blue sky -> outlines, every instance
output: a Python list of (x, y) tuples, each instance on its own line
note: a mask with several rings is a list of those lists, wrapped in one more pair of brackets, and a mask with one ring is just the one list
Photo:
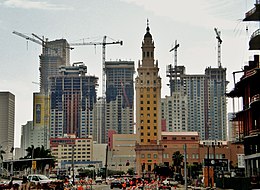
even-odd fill
[[(169, 53), (176, 39), (180, 45), (178, 52), (178, 65), (185, 65), (187, 74), (203, 74), (206, 67), (217, 67), (217, 42), (214, 27), (221, 31), (222, 45), (222, 66), (227, 68), (227, 78), (230, 82), (228, 86), (228, 91), (233, 88), (232, 72), (240, 70), (253, 53), (248, 51), (248, 40), (251, 34), (259, 27), (257, 23), (246, 23), (242, 21), (246, 12), (254, 7), (254, 0), (199, 0), (191, 1), (169, 0), (64, 0), (0, 0), (0, 53), (0, 91), (11, 91), (16, 97), (16, 134), (15, 145), (19, 146), (20, 129), (27, 121), (32, 120), (32, 93), (38, 91), (39, 86), (31, 82), (39, 82), (39, 55), (41, 51), (41, 46), (11, 33), (15, 30), (29, 36), (33, 33), (51, 40), (63, 38), (67, 39), (69, 43), (87, 41), (101, 42), (104, 35), (108, 36), (107, 42), (111, 41), (120, 40), (124, 42), (123, 46), (117, 45), (111, 45), (106, 47), (106, 60), (134, 60), (136, 66), (141, 57), (141, 45), (146, 27), (146, 20), (149, 19), (151, 32), (155, 43), (155, 58), (159, 61), (160, 73), (162, 80), (162, 97), (170, 94), (167, 86), (168, 80), (166, 76), (166, 65), (173, 62), (173, 53)], [(82, 61), (88, 66), (88, 73), (97, 76), (101, 79), (102, 46), (77, 46), (71, 53), (71, 63)], [(227, 111), (232, 111), (230, 103)], [(101, 95), (101, 88), (97, 93)]]

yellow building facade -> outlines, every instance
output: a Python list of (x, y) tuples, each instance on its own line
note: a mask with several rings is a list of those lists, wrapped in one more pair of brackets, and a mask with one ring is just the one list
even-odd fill
[(163, 148), (160, 144), (161, 136), (161, 94), (161, 79), (159, 75), (158, 61), (155, 62), (154, 55), (154, 42), (152, 36), (150, 32), (149, 23), (147, 23), (146, 33), (143, 40), (142, 45), (142, 59), (141, 64), (139, 60), (137, 71), (138, 75), (135, 80), (136, 100), (136, 127), (137, 141), (135, 149), (136, 153), (136, 171), (138, 175), (151, 174), (156, 164), (162, 163), (162, 154)]

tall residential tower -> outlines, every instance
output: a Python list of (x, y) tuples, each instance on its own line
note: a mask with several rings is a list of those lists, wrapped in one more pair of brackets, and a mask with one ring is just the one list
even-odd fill
[(97, 81), (97, 77), (93, 76), (86, 76), (87, 68), (83, 63), (82, 65), (64, 66), (60, 67), (60, 75), (50, 77), (50, 119), (50, 138), (62, 137), (66, 134), (75, 134), (77, 138), (88, 138), (93, 135), (94, 111), (94, 105), (96, 101)]
[[(217, 68), (213, 68), (209, 67), (205, 69), (205, 74), (185, 74), (185, 66), (177, 66), (177, 71), (168, 65), (167, 75), (170, 79), (170, 84), (176, 85), (176, 88), (169, 88), (174, 91), (170, 93), (177, 98), (172, 99), (174, 100), (173, 108), (176, 109), (176, 106), (181, 111), (172, 113), (172, 115), (169, 109), (164, 115), (166, 121), (167, 131), (194, 131), (199, 132), (200, 138), (202, 140), (226, 140), (227, 136), (227, 111), (226, 102), (227, 100), (225, 95), (227, 83), (226, 78), (226, 69), (221, 66)], [(178, 119), (182, 122), (176, 123)], [(169, 100), (168, 103), (167, 108), (169, 108)], [(177, 78), (172, 76), (177, 75)], [(176, 78), (178, 82), (175, 82)]]
[(113, 130), (119, 134), (133, 134), (134, 130), (134, 103), (133, 105), (134, 98), (134, 94), (133, 77), (135, 70), (133, 61), (124, 61), (118, 60), (120, 61), (109, 61), (105, 63), (106, 81), (106, 121), (105, 138), (108, 143), (108, 130)]

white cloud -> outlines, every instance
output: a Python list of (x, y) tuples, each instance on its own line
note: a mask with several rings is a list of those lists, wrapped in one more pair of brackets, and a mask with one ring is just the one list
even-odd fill
[(16, 8), (29, 9), (37, 9), (54, 10), (70, 10), (74, 8), (65, 6), (62, 5), (52, 4), (45, 1), (40, 1), (22, 0), (7, 0), (2, 4), (8, 7)]
[(219, 26), (223, 29), (234, 29), (234, 21), (231, 14), (233, 10), (231, 6), (234, 6), (235, 2), (229, 2), (229, 0), (221, 0), (217, 1), (209, 0), (203, 0), (189, 1), (187, 4), (187, 1), (173, 0), (160, 0), (162, 1), (154, 0), (119, 0), (121, 1), (136, 5), (142, 7), (146, 10), (149, 11), (158, 16), (162, 16), (170, 18), (174, 21), (191, 25), (196, 26), (208, 28), (212, 29), (214, 27)]

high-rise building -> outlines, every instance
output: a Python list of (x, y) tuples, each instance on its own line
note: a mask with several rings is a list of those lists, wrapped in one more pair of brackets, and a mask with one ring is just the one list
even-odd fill
[(102, 124), (105, 119), (105, 118), (101, 117), (103, 116), (103, 110), (105, 103), (105, 99), (101, 97), (99, 98), (98, 98), (96, 103), (94, 107), (94, 125), (95, 127), (93, 129), (93, 141), (99, 144), (104, 143), (105, 143), (105, 129)]
[(171, 132), (179, 132), (188, 131), (188, 116), (187, 118), (188, 112), (187, 95), (183, 95), (183, 94), (179, 92), (175, 92), (171, 94), (173, 95), (171, 96), (165, 96), (167, 97), (161, 99), (162, 119), (166, 121), (166, 131)]
[(70, 51), (68, 42), (64, 39), (60, 39), (58, 40), (46, 42), (46, 44), (43, 48), (43, 52), (40, 56), (40, 93), (44, 93), (48, 92), (49, 85), (48, 84), (48, 78), (59, 74), (59, 67), (63, 65), (69, 66), (70, 55)]
[(50, 104), (49, 99), (49, 79), (51, 76), (55, 76), (59, 74), (59, 67), (63, 65), (69, 65), (70, 55), (70, 50), (68, 42), (64, 39), (61, 39), (53, 41), (46, 41), (44, 47), (43, 45), (42, 53), (40, 56), (40, 68), (39, 66), (40, 74), (40, 93), (34, 93), (34, 99), (33, 112), (34, 118), (33, 123), (35, 126), (42, 127), (44, 131), (44, 140), (43, 144), (45, 148), (49, 148), (49, 140), (50, 130), (49, 132), (50, 127), (49, 123), (50, 123), (49, 117), (50, 113), (49, 114), (50, 109), (49, 104)]
[(15, 97), (12, 93), (8, 92), (0, 92), (0, 150), (2, 150), (6, 152), (7, 153), (2, 155), (4, 160), (11, 159), (12, 159), (12, 153), (10, 153), (10, 151), (14, 146), (14, 137), (15, 117)]
[[(187, 122), (187, 131), (194, 131), (199, 132), (200, 138), (202, 140), (211, 140), (215, 139), (220, 140), (226, 140), (227, 136), (227, 120), (226, 116), (227, 112), (226, 109), (227, 109), (226, 105), (227, 101), (225, 96), (227, 83), (226, 78), (226, 69), (221, 67), (215, 68), (209, 67), (205, 69), (205, 74), (185, 74), (185, 66), (176, 66), (177, 70), (175, 73), (175, 68), (168, 66), (167, 75), (170, 78), (170, 89), (172, 96), (179, 97), (179, 98), (173, 100), (178, 107), (177, 102), (181, 100), (184, 104), (188, 104), (184, 108), (179, 106), (179, 111), (176, 110), (176, 113), (172, 115), (168, 112), (164, 114), (167, 118), (168, 123), (166, 123), (167, 128), (170, 132), (171, 125), (170, 121), (175, 119), (172, 117), (180, 117), (185, 108), (187, 115), (181, 119)], [(174, 88), (171, 86), (175, 86)]]
[(75, 65), (71, 66), (64, 66), (60, 67), (60, 75), (50, 77), (49, 83), (50, 85), (50, 138), (62, 137), (66, 134), (75, 134), (77, 138), (86, 138), (91, 137), (93, 133), (94, 121), (94, 105), (96, 101), (97, 83), (98, 78), (94, 76), (86, 76), (87, 68), (86, 66), (82, 64), (79, 65)]
[(144, 39), (142, 43), (142, 65), (139, 60), (137, 71), (138, 75), (135, 80), (136, 98), (136, 127), (137, 141), (135, 150), (136, 152), (136, 170), (139, 175), (144, 174), (145, 170), (147, 173), (151, 173), (157, 163), (162, 163), (162, 153), (163, 149), (159, 142), (161, 139), (161, 79), (159, 75), (158, 61), (154, 62), (154, 42), (150, 30), (149, 26), (147, 23), (146, 34), (144, 35)]
[(134, 94), (133, 77), (135, 70), (133, 61), (124, 61), (118, 60), (120, 61), (109, 61), (105, 62), (106, 82), (106, 104), (105, 108), (106, 110), (105, 119), (106, 117), (105, 124), (105, 136), (106, 142), (108, 141), (107, 136), (109, 130), (115, 130), (119, 134), (132, 134), (134, 131), (134, 103), (133, 105), (134, 98)]
[(212, 68), (210, 67), (205, 69), (205, 75), (206, 79), (205, 88), (205, 99), (204, 103), (205, 109), (205, 138), (203, 135), (201, 139), (214, 140), (214, 139), (221, 140), (227, 140), (227, 103), (226, 90), (227, 86), (226, 73), (226, 68), (224, 68), (220, 66), (220, 67), (216, 68)]
[(44, 128), (40, 126), (34, 126), (32, 121), (26, 121), (28, 122), (24, 125), (22, 125), (21, 136), (21, 145), (20, 143), (21, 155), (19, 156), (23, 157), (27, 155), (26, 149), (29, 147), (33, 146), (35, 148), (40, 147), (43, 145), (44, 139)]

